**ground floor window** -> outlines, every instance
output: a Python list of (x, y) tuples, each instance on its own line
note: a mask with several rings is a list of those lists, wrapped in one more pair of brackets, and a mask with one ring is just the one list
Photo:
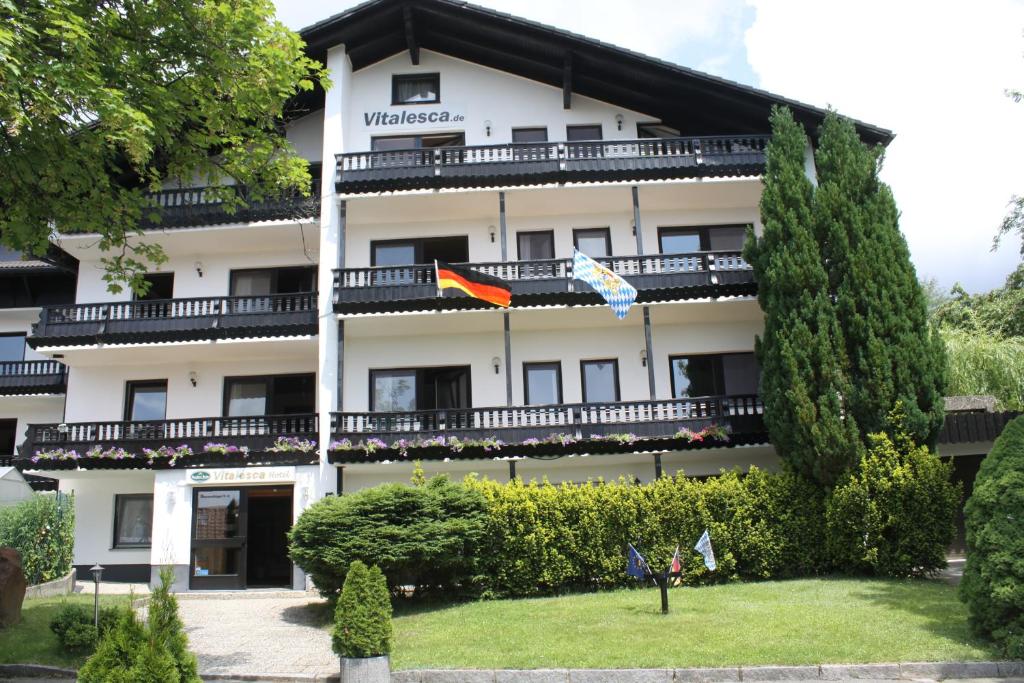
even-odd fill
[(114, 539), (113, 548), (150, 548), (152, 542), (153, 498), (152, 494), (120, 494), (115, 496)]

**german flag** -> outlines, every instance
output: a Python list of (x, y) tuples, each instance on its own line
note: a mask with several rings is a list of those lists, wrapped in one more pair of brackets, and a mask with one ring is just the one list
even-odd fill
[(471, 297), (483, 300), (500, 307), (508, 308), (511, 300), (511, 288), (508, 282), (463, 266), (455, 266), (435, 260), (437, 285), (441, 295), (445, 295), (447, 290), (459, 290)]

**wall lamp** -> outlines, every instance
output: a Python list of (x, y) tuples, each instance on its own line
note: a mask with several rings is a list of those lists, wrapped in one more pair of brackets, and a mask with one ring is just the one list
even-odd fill
[(639, 355), (642, 366), (646, 368), (648, 359), (646, 349), (640, 351)]
[(485, 129), (485, 133), (487, 137), (490, 137), (492, 132), (492, 123), (489, 119), (484, 122)]
[(500, 374), (501, 360), (498, 356), (492, 358), (492, 364), (494, 368), (495, 374)]
[(188, 375), (189, 380), (193, 388), (197, 387), (198, 376), (196, 371), (190, 371)]
[(624, 117), (622, 114), (616, 114), (615, 119), (617, 125), (617, 129), (620, 131), (623, 129)]
[(488, 229), (491, 243), (494, 243), (496, 238), (496, 229), (494, 225), (490, 225)]
[(203, 278), (203, 265), (201, 261), (197, 261), (194, 263), (194, 267), (198, 275), (198, 277)]

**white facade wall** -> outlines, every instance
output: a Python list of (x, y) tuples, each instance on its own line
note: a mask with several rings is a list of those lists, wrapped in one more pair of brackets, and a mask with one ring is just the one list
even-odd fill
[(150, 471), (87, 471), (83, 472), (59, 472), (60, 490), (75, 495), (75, 535), (74, 564), (91, 566), (96, 563), (103, 565), (150, 565), (151, 549), (145, 548), (119, 549), (113, 548), (115, 495), (120, 494), (148, 494), (153, 492), (154, 473)]

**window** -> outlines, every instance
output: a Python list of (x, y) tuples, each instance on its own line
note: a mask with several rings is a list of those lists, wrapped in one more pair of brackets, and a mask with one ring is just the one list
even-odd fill
[(126, 394), (125, 421), (160, 421), (166, 418), (167, 380), (147, 380), (145, 381), (129, 381), (126, 385)]
[(691, 253), (699, 251), (742, 251), (746, 235), (746, 225), (721, 225), (719, 226), (662, 227), (658, 230), (660, 250), (662, 254), (676, 254)]
[(562, 403), (561, 362), (540, 362), (538, 363), (524, 363), (524, 377), (525, 401), (527, 405), (549, 405)]
[(143, 278), (150, 286), (146, 293), (140, 296), (133, 291), (132, 296), (134, 301), (141, 301), (164, 300), (173, 298), (173, 293), (174, 273), (153, 273), (151, 274), (145, 274)]
[(316, 278), (317, 270), (316, 266), (297, 266), (292, 267), (234, 270), (230, 273), (230, 296), (256, 296), (313, 292), (316, 288)]
[(759, 393), (759, 375), (760, 371), (754, 353), (736, 353), (736, 354), (677, 356), (669, 357), (673, 396), (677, 398), (728, 395), (753, 395)]
[(435, 259), (450, 263), (461, 263), (469, 260), (468, 247), (468, 236), (454, 236), (433, 238), (371, 241), (371, 265), (376, 266), (425, 264), (432, 264)]
[(448, 366), (444, 367), (376, 370), (370, 370), (370, 400), (371, 412), (407, 412), (419, 410), (471, 408), (470, 366)]
[(15, 445), (17, 433), (17, 419), (0, 419), (0, 455), (13, 455), (15, 450)]
[(392, 105), (413, 104), (427, 104), (440, 102), (439, 73), (430, 73), (426, 74), (393, 75), (392, 100)]
[(397, 151), (465, 146), (465, 133), (454, 133), (419, 135), (393, 136), (380, 136), (371, 138), (371, 151)]
[(0, 334), (0, 362), (5, 361), (19, 362), (24, 360), (25, 344), (26, 334)]
[(535, 127), (533, 128), (521, 128), (512, 130), (512, 143), (529, 143), (548, 142), (547, 127)]
[(224, 416), (229, 417), (310, 414), (315, 412), (315, 376), (311, 374), (238, 377), (225, 377), (224, 392)]
[(610, 228), (589, 228), (587, 229), (574, 229), (573, 234), (574, 244), (577, 250), (590, 257), (595, 258), (607, 257), (612, 255), (610, 236)]
[(598, 141), (603, 139), (601, 125), (571, 125), (567, 127), (567, 141)]
[(555, 258), (554, 253), (554, 231), (529, 231), (517, 233), (518, 259), (522, 261), (542, 260)]
[(620, 400), (618, 369), (618, 364), (616, 359), (581, 361), (581, 373), (583, 396), (583, 403), (601, 403), (616, 402)]
[(152, 536), (153, 504), (153, 494), (117, 494), (115, 498), (114, 533), (113, 547), (117, 549), (124, 548), (147, 548), (151, 546)]

